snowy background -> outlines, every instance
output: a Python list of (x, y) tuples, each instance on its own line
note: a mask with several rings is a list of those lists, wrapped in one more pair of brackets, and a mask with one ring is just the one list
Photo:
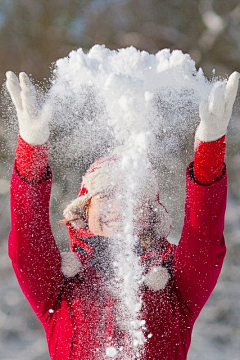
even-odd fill
[[(197, 67), (201, 67), (211, 80), (213, 68), (217, 76), (225, 76), (236, 70), (240, 71), (240, 44), (239, 40), (240, 20), (240, 8), (239, 1), (229, 0), (203, 1), (173, 0), (166, 2), (154, 0), (97, 0), (93, 1), (87, 0), (79, 2), (72, 0), (41, 0), (1, 0), (0, 5), (0, 77), (2, 85), (5, 80), (5, 71), (10, 70), (15, 72), (24, 71), (40, 82), (44, 79), (44, 86), (48, 87), (51, 64), (71, 51), (81, 46), (86, 52), (96, 43), (104, 44), (112, 50), (132, 45), (139, 49), (154, 53), (163, 48), (178, 49), (190, 54)], [(196, 323), (188, 359), (193, 360), (239, 360), (240, 348), (240, 183), (240, 138), (239, 99), (234, 106), (234, 114), (229, 133), (227, 159), (229, 182), (229, 192), (225, 234), (228, 251), (221, 277), (215, 290)], [(8, 124), (3, 112), (0, 127), (0, 240), (0, 348), (1, 360), (49, 360), (43, 331), (18, 286), (7, 255), (7, 238), (9, 230), (9, 180), (18, 130), (14, 124)], [(52, 201), (52, 224), (59, 244), (62, 248), (67, 246), (67, 235), (63, 229), (58, 228), (57, 221), (62, 218), (62, 210), (77, 191), (80, 175), (88, 165), (83, 158), (76, 171), (71, 170), (76, 164), (74, 158), (72, 163), (67, 159), (59, 163), (53, 148), (51, 162), (55, 176)], [(174, 165), (175, 172), (171, 174), (170, 169), (166, 169), (165, 174), (171, 177), (171, 187), (166, 182), (163, 201), (169, 209), (175, 222), (175, 227), (170, 240), (177, 242), (183, 219), (179, 214), (179, 209), (183, 209), (184, 198), (183, 194), (185, 166), (191, 159), (193, 151), (193, 132), (189, 131), (189, 140), (179, 152), (173, 154), (170, 162)], [(71, 171), (71, 180), (76, 178), (76, 189), (71, 188), (72, 184), (66, 174)], [(7, 109), (2, 97), (2, 109)], [(89, 155), (88, 162), (92, 160)]]

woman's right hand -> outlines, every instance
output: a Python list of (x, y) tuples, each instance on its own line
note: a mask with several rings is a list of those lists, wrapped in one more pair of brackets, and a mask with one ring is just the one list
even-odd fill
[(35, 87), (30, 80), (26, 73), (22, 72), (19, 75), (19, 79), (13, 72), (9, 71), (6, 74), (6, 86), (8, 90), (14, 105), (16, 109), (19, 125), (19, 132), (23, 140), (29, 144), (34, 145), (40, 145), (45, 144), (48, 140), (50, 134), (49, 127), (49, 123), (51, 119), (52, 109), (49, 103), (45, 103), (42, 108), (38, 105), (37, 100)]

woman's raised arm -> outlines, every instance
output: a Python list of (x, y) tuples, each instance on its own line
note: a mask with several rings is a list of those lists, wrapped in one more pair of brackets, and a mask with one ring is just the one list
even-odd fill
[(9, 255), (12, 261), (14, 270), (23, 291), (40, 320), (46, 321), (50, 310), (55, 308), (63, 283), (63, 276), (61, 270), (61, 256), (52, 234), (49, 218), (49, 203), (52, 179), (51, 171), (48, 165), (48, 151), (49, 123), (51, 116), (51, 108), (46, 104), (42, 109), (38, 106), (34, 87), (25, 73), (21, 73), (18, 80), (17, 76), (11, 72), (8, 72), (6, 85), (16, 109), (19, 123), (19, 139), (16, 153), (17, 157), (14, 166), (11, 184), (11, 230), (9, 238)]
[(184, 299), (194, 320), (209, 297), (217, 281), (222, 265), (226, 250), (223, 234), (227, 194), (227, 183), (226, 168), (224, 163), (225, 147), (225, 136), (230, 118), (238, 87), (239, 75), (236, 71), (229, 78), (227, 83), (219, 82), (215, 84), (208, 98), (200, 104), (199, 112), (201, 120), (196, 132), (194, 161), (187, 169), (185, 214), (183, 230), (179, 244), (176, 249), (174, 263), (176, 286), (180, 296)]

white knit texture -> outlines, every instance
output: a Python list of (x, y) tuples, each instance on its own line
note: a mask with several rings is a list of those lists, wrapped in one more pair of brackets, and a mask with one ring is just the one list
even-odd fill
[(31, 82), (27, 75), (23, 71), (19, 75), (19, 79), (13, 72), (9, 71), (5, 74), (7, 78), (6, 85), (14, 105), (16, 109), (19, 125), (19, 132), (24, 141), (32, 145), (40, 145), (45, 144), (48, 140), (50, 134), (49, 127), (49, 122), (51, 118), (52, 112), (51, 106), (46, 102), (42, 108), (38, 105), (36, 91), (34, 86)]
[(145, 285), (147, 285), (151, 290), (156, 291), (163, 290), (167, 284), (170, 278), (169, 272), (168, 271), (165, 267), (159, 266), (154, 266), (145, 276), (144, 281)]
[(62, 261), (61, 266), (61, 270), (64, 276), (68, 278), (74, 277), (76, 275), (81, 271), (82, 265), (77, 255), (71, 252), (62, 252), (61, 255)]
[(202, 141), (208, 142), (216, 140), (220, 138), (226, 134), (228, 125), (232, 114), (232, 110), (234, 102), (236, 97), (238, 86), (239, 79), (240, 75), (238, 72), (234, 72), (229, 78), (227, 82), (218, 81), (213, 87), (208, 98), (202, 101), (199, 108), (199, 115), (201, 120), (196, 132), (196, 138)]

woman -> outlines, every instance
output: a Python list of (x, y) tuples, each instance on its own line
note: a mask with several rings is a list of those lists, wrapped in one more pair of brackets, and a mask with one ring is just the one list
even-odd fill
[[(45, 329), (51, 358), (60, 360), (73, 359), (106, 359), (111, 356), (121, 360), (128, 344), (127, 332), (118, 320), (119, 315), (116, 300), (110, 296), (105, 284), (112, 275), (111, 264), (101, 261), (103, 257), (108, 258), (108, 238), (112, 236), (112, 230), (120, 218), (116, 205), (112, 207), (113, 211), (104, 214), (109, 193), (106, 189), (106, 181), (101, 181), (117, 160), (113, 158), (102, 159), (94, 163), (84, 177), (78, 197), (65, 211), (66, 222), (70, 233), (72, 256), (69, 264), (69, 255), (61, 256), (52, 234), (49, 219), (49, 202), (52, 178), (51, 170), (48, 165), (48, 145), (50, 112), (46, 105), (42, 110), (37, 109), (34, 87), (25, 73), (20, 73), (19, 80), (12, 72), (8, 72), (6, 84), (17, 111), (19, 123), (19, 138), (11, 186), (12, 225), (9, 240), (9, 255), (22, 290)], [(227, 188), (226, 169), (224, 164), (225, 146), (225, 137), (238, 87), (239, 74), (235, 72), (229, 78), (228, 82), (215, 84), (208, 99), (202, 102), (199, 109), (200, 121), (196, 134), (194, 161), (187, 169), (186, 178), (186, 195), (185, 216), (182, 234), (178, 246), (170, 245), (166, 239), (169, 224), (160, 204), (158, 221), (154, 221), (157, 230), (147, 233), (159, 238), (149, 238), (142, 233), (142, 246), (138, 252), (146, 272), (145, 283), (142, 287), (143, 305), (142, 316), (146, 321), (146, 339), (142, 359), (161, 360), (186, 360), (191, 338), (191, 333), (195, 321), (214, 288), (221, 269), (226, 250), (223, 235)]]

